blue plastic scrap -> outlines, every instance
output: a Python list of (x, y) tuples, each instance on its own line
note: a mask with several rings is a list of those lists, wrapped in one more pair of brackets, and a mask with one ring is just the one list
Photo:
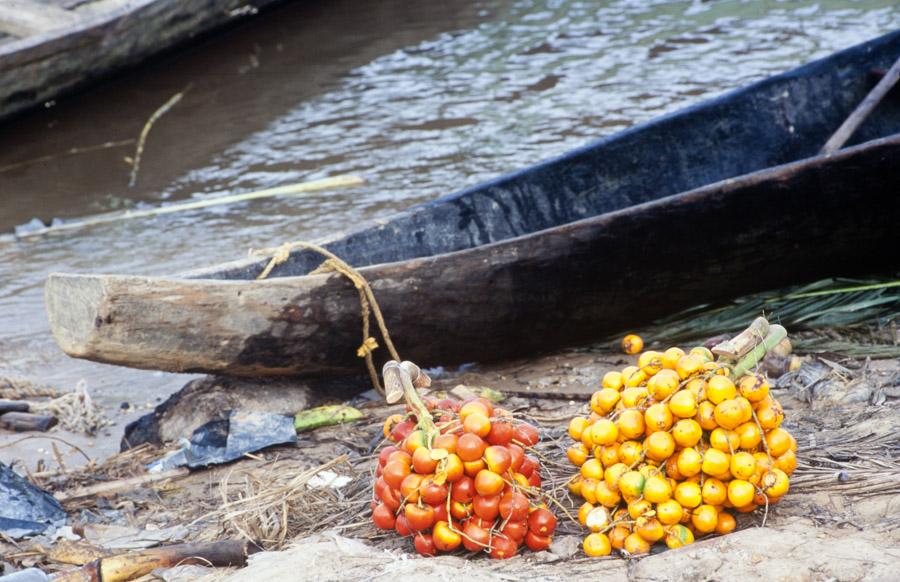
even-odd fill
[(49, 528), (64, 525), (67, 516), (65, 511), (53, 496), (29, 482), (5, 464), (0, 463), (0, 532), (12, 538), (17, 539), (43, 533)]

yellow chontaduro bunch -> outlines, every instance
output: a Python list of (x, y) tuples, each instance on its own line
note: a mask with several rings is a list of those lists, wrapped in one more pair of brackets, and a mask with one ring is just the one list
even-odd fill
[(734, 513), (747, 513), (778, 502), (788, 491), (792, 472), (796, 467), (797, 440), (781, 426), (784, 418), (783, 408), (770, 393), (766, 377), (750, 372), (734, 377), (735, 362), (728, 360), (715, 361), (711, 351), (700, 346), (687, 351), (674, 346), (662, 352), (643, 350), (643, 341), (637, 336), (628, 336), (622, 343), (626, 352), (639, 344), (637, 363), (605, 374), (590, 400), (590, 415), (572, 417), (567, 431), (574, 442), (567, 450), (568, 461), (580, 469), (568, 484), (571, 492), (585, 500), (578, 513), (579, 521), (591, 531), (584, 540), (583, 549), (588, 556), (605, 556), (617, 549), (633, 554), (648, 553), (653, 543), (664, 543), (670, 548), (682, 547), (707, 534), (728, 534), (736, 528)]

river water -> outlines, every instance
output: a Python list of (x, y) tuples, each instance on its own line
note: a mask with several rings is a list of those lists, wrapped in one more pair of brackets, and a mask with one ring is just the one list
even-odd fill
[[(368, 182), (364, 187), (264, 200), (23, 239), (0, 234), (0, 373), (69, 387), (83, 377), (101, 402), (151, 404), (185, 382), (184, 376), (123, 369), (69, 359), (53, 344), (43, 308), (42, 285), (49, 271), (75, 271), (167, 274), (235, 258), (249, 249), (322, 236), (551, 157), (602, 136), (900, 27), (900, 9), (895, 0), (795, 2), (743, 1), (704, 2), (636, 0), (593, 2), (575, 0), (313, 1), (294, 1), (77, 95), (58, 99), (53, 105), (0, 126), (0, 233), (33, 219), (71, 218), (111, 210), (248, 191), (340, 174), (357, 174)], [(59, 155), (69, 150), (136, 138), (149, 115), (170, 96), (187, 88), (184, 99), (156, 123), (149, 135), (136, 187), (128, 188), (133, 143), (74, 155)]]

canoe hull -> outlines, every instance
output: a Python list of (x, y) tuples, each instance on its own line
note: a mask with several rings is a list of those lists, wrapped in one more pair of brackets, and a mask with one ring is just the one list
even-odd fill
[[(437, 199), (351, 233), (337, 235), (325, 246), (339, 256), (359, 267), (442, 254), (521, 236), (575, 221), (617, 211), (730, 178), (815, 156), (822, 146), (877, 82), (872, 70), (889, 67), (900, 55), (900, 30), (805, 65), (595, 141), (559, 157)], [(895, 88), (854, 135), (852, 143), (861, 143), (900, 132), (900, 88)], [(183, 275), (190, 278), (253, 279), (267, 263), (258, 257), (210, 267)], [(273, 270), (272, 277), (305, 275), (317, 265), (320, 257), (299, 251)]]
[[(401, 356), (428, 367), (510, 358), (600, 339), (686, 307), (822, 277), (894, 271), (900, 264), (900, 140), (900, 136), (867, 143), (831, 156), (813, 158), (516, 238), (461, 251), (360, 269), (371, 283)], [(47, 283), (47, 304), (54, 336), (68, 354), (101, 362), (181, 372), (210, 372), (236, 375), (345, 374), (364, 370), (355, 353), (362, 340), (358, 296), (350, 283), (336, 275), (285, 277), (258, 282), (53, 274)]]

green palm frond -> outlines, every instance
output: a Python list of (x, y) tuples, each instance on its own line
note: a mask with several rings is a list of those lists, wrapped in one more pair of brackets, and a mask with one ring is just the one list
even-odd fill
[(894, 279), (827, 279), (803, 286), (765, 292), (742, 297), (722, 305), (701, 305), (657, 321), (643, 332), (645, 339), (670, 345), (678, 342), (698, 341), (724, 333), (737, 333), (756, 317), (762, 315), (768, 318), (770, 322), (784, 325), (793, 336), (798, 332), (831, 328), (856, 330), (850, 339), (804, 334), (793, 340), (797, 350), (819, 352), (825, 351), (857, 356), (868, 355), (875, 357), (900, 357), (900, 346), (896, 342), (896, 334), (860, 333), (859, 328), (878, 331), (895, 326), (900, 316), (900, 280)]

